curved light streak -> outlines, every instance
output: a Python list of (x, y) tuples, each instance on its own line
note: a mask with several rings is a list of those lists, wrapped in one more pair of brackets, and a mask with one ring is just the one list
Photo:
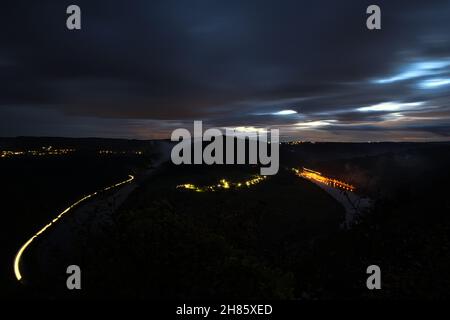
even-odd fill
[(14, 272), (17, 280), (21, 281), (23, 277), (20, 271), (20, 263), (22, 256), (24, 252), (31, 243), (39, 236), (43, 233), (51, 226), (55, 223), (65, 214), (81, 203), (103, 191), (107, 191), (109, 190), (130, 182), (136, 178), (130, 174), (128, 179), (120, 182), (111, 186), (109, 186), (101, 190), (85, 196), (68, 207), (49, 223), (46, 225), (30, 238), (18, 251), (15, 257), (14, 262)]

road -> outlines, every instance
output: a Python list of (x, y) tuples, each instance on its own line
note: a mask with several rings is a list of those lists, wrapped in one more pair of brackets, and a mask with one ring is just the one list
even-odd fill
[(355, 187), (347, 183), (333, 179), (328, 178), (324, 176), (319, 172), (304, 168), (302, 170), (293, 168), (295, 174), (317, 185), (329, 194), (343, 206), (345, 210), (345, 220), (341, 227), (348, 228), (357, 221), (355, 220), (373, 204), (369, 198), (362, 197), (355, 193)]
[(31, 244), (34, 241), (43, 234), (51, 227), (60, 219), (65, 215), (70, 212), (81, 204), (92, 198), (98, 194), (118, 187), (129, 183), (135, 179), (134, 175), (129, 175), (128, 179), (122, 181), (110, 186), (106, 187), (99, 191), (90, 194), (85, 196), (72, 204), (60, 213), (50, 222), (33, 235), (18, 251), (15, 257), (13, 265), (15, 277), (19, 281), (23, 280), (23, 276), (20, 269), (21, 261), (22, 257), (26, 250)]

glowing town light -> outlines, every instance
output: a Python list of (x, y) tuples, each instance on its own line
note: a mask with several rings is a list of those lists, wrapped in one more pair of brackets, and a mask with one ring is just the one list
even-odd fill
[(415, 109), (416, 108), (423, 105), (423, 102), (402, 103), (394, 102), (386, 102), (382, 103), (370, 106), (357, 108), (357, 111), (364, 112), (373, 112), (388, 111), (393, 112), (407, 110)]
[(328, 178), (322, 175), (322, 173), (305, 168), (299, 169), (293, 168), (292, 170), (297, 176), (310, 180), (322, 183), (332, 187), (344, 190), (353, 192), (356, 188), (354, 186), (344, 182), (336, 179)]
[(297, 114), (297, 111), (293, 110), (283, 110), (273, 113), (275, 115), (288, 115)]
[(433, 79), (430, 79), (424, 80), (419, 83), (419, 87), (423, 89), (434, 89), (443, 86), (450, 85), (450, 78), (437, 78)]
[[(100, 192), (94, 192), (94, 193), (87, 195), (71, 205), (63, 211), (55, 218), (49, 223), (41, 229), (34, 235), (20, 248), (15, 257), (13, 265), (15, 275), (17, 280), (20, 281), (23, 277), (20, 271), (20, 264), (21, 258), (24, 252), (31, 243), (39, 236), (43, 233), (56, 222), (65, 214), (77, 206), (81, 203), (98, 194)], [(117, 187), (130, 182), (135, 179), (133, 175), (129, 175), (128, 179), (108, 187), (105, 188), (101, 191), (106, 191)]]
[(257, 175), (248, 180), (244, 181), (236, 182), (230, 182), (225, 179), (221, 179), (218, 183), (214, 185), (204, 186), (198, 186), (189, 183), (176, 186), (177, 189), (183, 189), (198, 192), (215, 192), (219, 190), (237, 189), (241, 189), (244, 185), (248, 187), (255, 185), (267, 179), (267, 176), (263, 176)]

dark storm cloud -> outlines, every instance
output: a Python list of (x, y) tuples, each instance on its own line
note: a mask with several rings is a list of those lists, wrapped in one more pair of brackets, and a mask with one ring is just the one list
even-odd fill
[[(369, 32), (365, 26), (367, 1), (237, 1), (173, 1), (54, 1), (16, 1), (3, 4), (0, 23), (2, 38), (0, 45), (0, 110), (3, 124), (12, 118), (18, 125), (2, 127), (3, 135), (20, 134), (134, 136), (161, 136), (176, 124), (185, 124), (194, 119), (207, 121), (213, 126), (265, 126), (285, 128), (291, 136), (300, 136), (310, 129), (313, 136), (318, 131), (361, 131), (357, 138), (364, 136), (365, 129), (384, 130), (417, 130), (441, 135), (448, 127), (450, 112), (445, 108), (450, 100), (444, 87), (429, 90), (418, 87), (421, 81), (438, 77), (450, 77), (450, 66), (441, 66), (439, 70), (423, 70), (412, 77), (395, 81), (395, 77), (415, 68), (420, 61), (445, 61), (450, 58), (450, 6), (448, 1), (377, 1), (382, 9), (382, 31)], [(405, 103), (422, 102), (426, 111), (432, 106), (439, 108), (439, 119), (433, 114), (411, 115), (411, 109), (393, 117), (394, 110), (362, 112), (357, 109), (386, 102)], [(65, 27), (66, 7), (73, 2), (82, 8), (82, 31), (68, 31)], [(277, 116), (271, 114), (284, 109), (296, 110), (297, 115)], [(16, 112), (27, 112), (23, 116), (24, 122)], [(33, 131), (33, 124), (41, 129)]]

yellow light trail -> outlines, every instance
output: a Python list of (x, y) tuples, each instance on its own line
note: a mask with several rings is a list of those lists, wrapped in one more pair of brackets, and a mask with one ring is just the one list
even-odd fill
[(15, 257), (14, 262), (14, 272), (17, 280), (19, 281), (22, 279), (22, 275), (20, 271), (20, 263), (22, 256), (24, 252), (31, 243), (39, 236), (43, 233), (51, 226), (59, 220), (62, 216), (81, 203), (103, 191), (107, 191), (128, 183), (135, 179), (134, 175), (129, 175), (128, 179), (120, 182), (111, 186), (105, 188), (100, 191), (97, 191), (91, 194), (85, 196), (68, 207), (63, 211), (55, 218), (41, 229), (34, 235), (20, 248)]
[(302, 170), (293, 168), (292, 170), (294, 171), (296, 175), (302, 177), (306, 179), (317, 181), (333, 187), (353, 192), (356, 189), (353, 185), (334, 179), (323, 176), (322, 173), (308, 169), (304, 168)]
[(200, 187), (189, 183), (176, 186), (179, 189), (183, 189), (190, 190), (198, 192), (214, 192), (220, 189), (232, 189), (230, 188), (238, 189), (244, 186), (249, 187), (253, 185), (257, 184), (265, 180), (268, 176), (260, 176), (258, 175), (248, 180), (239, 182), (230, 182), (225, 179), (221, 179), (218, 184), (214, 185)]

